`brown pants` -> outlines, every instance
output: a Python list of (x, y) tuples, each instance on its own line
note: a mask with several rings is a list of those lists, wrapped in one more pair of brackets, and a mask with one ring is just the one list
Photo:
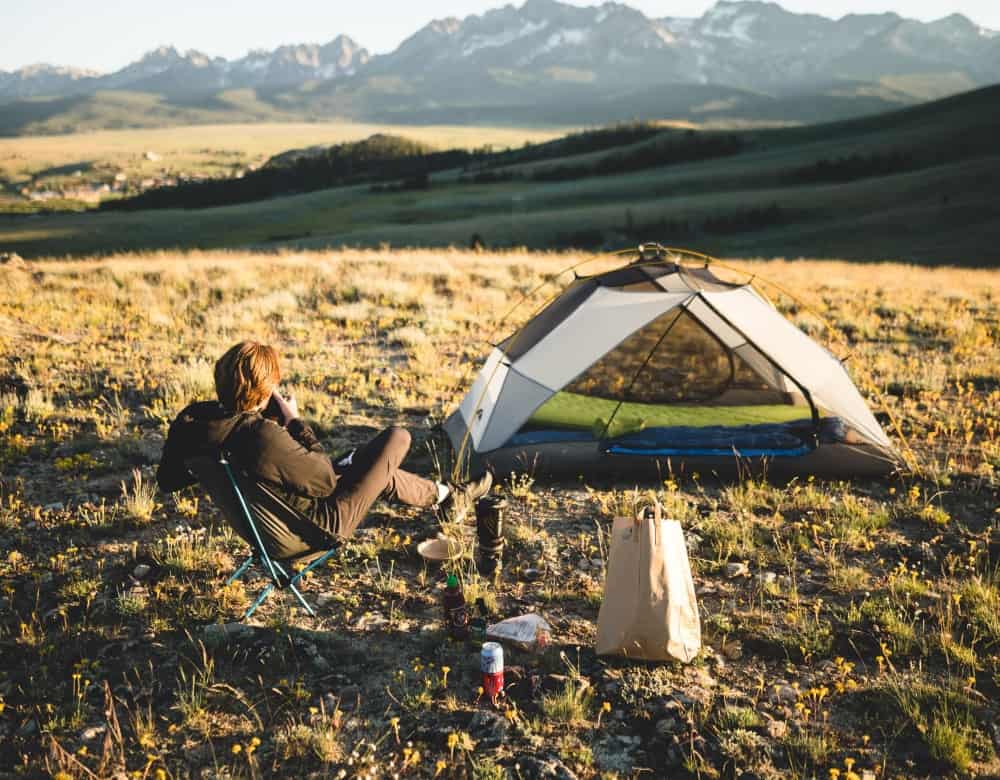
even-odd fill
[(382, 496), (411, 506), (432, 507), (437, 501), (437, 486), (435, 482), (399, 468), (410, 447), (411, 437), (407, 430), (394, 426), (385, 430), (354, 453), (352, 463), (339, 478), (334, 491), (323, 503), (317, 521), (324, 529), (341, 537), (349, 537), (361, 523), (376, 500)]

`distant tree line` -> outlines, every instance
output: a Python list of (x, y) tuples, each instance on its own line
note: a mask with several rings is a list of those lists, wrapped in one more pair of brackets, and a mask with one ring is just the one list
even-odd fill
[[(276, 156), (263, 167), (238, 179), (218, 179), (184, 182), (176, 186), (155, 188), (132, 197), (102, 203), (101, 208), (109, 210), (135, 210), (165, 208), (195, 209), (250, 202), (283, 195), (307, 192), (334, 187), (369, 183), (373, 192), (386, 192), (427, 189), (431, 186), (431, 174), (456, 167), (467, 173), (462, 182), (490, 183), (516, 178), (516, 173), (502, 169), (507, 166), (605, 150), (619, 146), (634, 144), (666, 132), (654, 123), (634, 122), (571, 134), (563, 138), (537, 145), (527, 144), (520, 149), (495, 152), (489, 145), (473, 150), (456, 149), (436, 151), (427, 145), (394, 135), (377, 134), (361, 141), (339, 144), (316, 154), (292, 152)], [(641, 149), (615, 157), (613, 162), (595, 172), (577, 171), (578, 175), (595, 175), (612, 172), (613, 168), (632, 170), (676, 159), (695, 159), (720, 153), (718, 139), (702, 143), (693, 131), (686, 140), (667, 144), (654, 153)]]
[(241, 179), (217, 179), (183, 183), (176, 186), (151, 189), (135, 197), (102, 203), (102, 208), (114, 210), (135, 210), (165, 208), (193, 209), (250, 202), (278, 196), (375, 181), (401, 180), (412, 185), (425, 182), (432, 172), (469, 165), (476, 154), (465, 150), (433, 151), (430, 147), (401, 137), (380, 134), (361, 141), (335, 145), (319, 154), (281, 155), (258, 170), (249, 172)]
[(678, 136), (671, 134), (654, 142), (608, 155), (596, 161), (547, 167), (535, 171), (532, 178), (539, 181), (561, 181), (592, 176), (613, 175), (625, 172), (734, 155), (744, 150), (746, 142), (741, 136), (729, 134), (703, 133), (690, 130)]
[(788, 176), (788, 180), (800, 183), (845, 182), (866, 178), (890, 175), (915, 169), (919, 164), (913, 153), (908, 151), (893, 150), (888, 152), (863, 155), (858, 153), (836, 158), (823, 158), (811, 164), (793, 169)]
[[(654, 239), (668, 243), (681, 241), (700, 235), (726, 235), (758, 231), (789, 222), (792, 214), (773, 202), (766, 206), (745, 208), (725, 213), (708, 216), (702, 219), (666, 217), (637, 224), (630, 210), (626, 211), (625, 224), (612, 232), (631, 241)], [(604, 245), (606, 238), (605, 232), (598, 228), (582, 228), (578, 230), (556, 234), (553, 244), (559, 247), (595, 248)]]
[(503, 166), (548, 160), (574, 155), (597, 152), (621, 146), (628, 146), (645, 140), (665, 132), (664, 128), (652, 122), (634, 121), (619, 123), (606, 127), (572, 133), (561, 138), (539, 144), (526, 144), (522, 148), (505, 151), (494, 154), (489, 161), (493, 166)]

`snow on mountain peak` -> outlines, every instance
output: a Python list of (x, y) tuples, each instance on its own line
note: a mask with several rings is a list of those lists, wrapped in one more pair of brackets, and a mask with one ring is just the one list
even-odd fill
[(510, 29), (491, 34), (478, 34), (469, 36), (465, 41), (461, 50), (461, 57), (467, 57), (482, 49), (503, 47), (521, 38), (532, 35), (546, 28), (549, 24), (548, 20), (535, 21), (524, 21), (520, 28)]
[(753, 39), (749, 34), (750, 27), (759, 16), (753, 12), (746, 12), (742, 3), (719, 2), (707, 12), (700, 21), (700, 32), (704, 35), (716, 38), (732, 39), (744, 43), (752, 43)]

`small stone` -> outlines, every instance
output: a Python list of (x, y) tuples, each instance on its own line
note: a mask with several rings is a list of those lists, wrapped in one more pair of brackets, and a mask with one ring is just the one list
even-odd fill
[(738, 577), (748, 576), (749, 572), (749, 569), (746, 563), (740, 562), (732, 562), (726, 564), (725, 571), (726, 576), (731, 579)]
[(362, 630), (368, 630), (381, 627), (387, 625), (389, 622), (385, 616), (377, 612), (373, 612), (364, 615), (356, 621), (355, 628)]
[(507, 734), (507, 723), (504, 717), (490, 710), (482, 709), (476, 711), (468, 726), (468, 732), (477, 743), (479, 747), (490, 749), (498, 747), (505, 741)]
[(334, 600), (334, 596), (329, 593), (321, 593), (316, 596), (315, 602), (316, 601), (317, 606), (325, 606), (330, 603)]
[(577, 776), (557, 757), (543, 755), (538, 757), (526, 754), (521, 754), (514, 761), (514, 776), (526, 780), (576, 780)]
[(778, 740), (784, 738), (788, 730), (788, 727), (786, 721), (776, 720), (772, 720), (767, 723), (767, 733), (770, 738)]
[(788, 575), (782, 575), (777, 578), (778, 584), (782, 590), (790, 590), (793, 583), (792, 578)]
[(144, 564), (138, 564), (133, 571), (133, 576), (138, 579), (142, 579), (150, 573), (151, 569), (150, 565)]
[(695, 680), (701, 685), (708, 688), (713, 687), (718, 683), (705, 667), (698, 667), (695, 673)]
[(253, 636), (254, 630), (252, 626), (239, 623), (230, 623), (226, 624), (212, 624), (205, 626), (202, 630), (202, 638), (206, 646), (218, 645), (228, 641), (238, 641), (249, 638)]
[(876, 780), (876, 775), (872, 770), (866, 769), (862, 771), (862, 780)]
[(798, 692), (792, 687), (788, 685), (783, 685), (778, 687), (774, 697), (779, 703), (792, 704), (798, 700)]
[(581, 571), (589, 571), (591, 567), (590, 563), (588, 559), (581, 559), (577, 565), (577, 569)]
[(664, 737), (667, 737), (683, 729), (683, 724), (680, 724), (677, 719), (671, 717), (658, 720), (655, 727), (658, 734)]
[(536, 581), (542, 577), (542, 570), (535, 568), (526, 568), (521, 571), (521, 579), (527, 582), (531, 582)]
[(602, 569), (604, 565), (604, 561), (599, 558), (591, 558), (589, 562), (590, 562), (591, 568), (596, 569)]
[(741, 641), (731, 641), (724, 644), (722, 650), (723, 655), (728, 659), (732, 661), (736, 661), (741, 659), (743, 655), (743, 649)]
[(89, 742), (94, 740), (102, 735), (106, 732), (107, 728), (105, 725), (100, 725), (96, 726), (92, 726), (85, 729), (81, 732), (80, 737), (84, 742)]
[(777, 579), (777, 574), (774, 572), (766, 571), (758, 574), (757, 577), (758, 584), (763, 585), (767, 585), (775, 583)]
[(702, 537), (694, 533), (689, 533), (685, 535), (685, 544), (689, 553), (693, 553), (699, 548), (703, 541)]

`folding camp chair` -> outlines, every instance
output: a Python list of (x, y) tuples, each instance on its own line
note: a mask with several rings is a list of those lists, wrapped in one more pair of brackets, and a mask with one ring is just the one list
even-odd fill
[(251, 554), (227, 580), (227, 585), (236, 581), (255, 563), (271, 580), (244, 614), (243, 619), (248, 619), (275, 588), (291, 590), (304, 609), (312, 616), (316, 614), (297, 588), (297, 583), (308, 573), (329, 559), (339, 546), (336, 540), (309, 521), (264, 485), (233, 469), (225, 451), (214, 456), (200, 456), (186, 460), (186, 465), (218, 506), (231, 526), (251, 546)]

